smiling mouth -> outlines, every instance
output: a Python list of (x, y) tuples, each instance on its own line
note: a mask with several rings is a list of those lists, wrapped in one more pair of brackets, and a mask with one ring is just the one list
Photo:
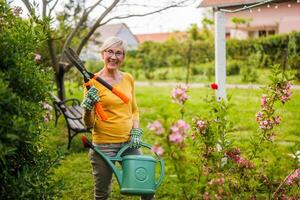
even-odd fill
[(109, 62), (109, 64), (117, 65), (119, 63), (115, 62)]

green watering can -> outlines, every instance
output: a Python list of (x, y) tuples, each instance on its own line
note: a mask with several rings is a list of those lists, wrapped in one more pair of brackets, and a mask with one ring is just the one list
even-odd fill
[[(156, 190), (162, 182), (164, 177), (164, 163), (163, 159), (158, 156), (160, 158), (158, 160), (148, 155), (132, 155), (120, 156), (129, 148), (128, 144), (121, 148), (115, 157), (111, 157), (107, 156), (103, 153), (88, 140), (84, 134), (81, 139), (85, 147), (92, 148), (100, 157), (104, 159), (111, 168), (117, 179), (120, 189), (121, 194), (138, 195), (150, 194), (154, 194)], [(160, 165), (160, 176), (157, 182), (155, 179), (155, 167), (158, 162)], [(114, 164), (114, 161), (118, 161), (122, 164), (122, 169), (118, 169)], [(142, 142), (141, 146), (146, 148), (151, 149), (150, 145)]]

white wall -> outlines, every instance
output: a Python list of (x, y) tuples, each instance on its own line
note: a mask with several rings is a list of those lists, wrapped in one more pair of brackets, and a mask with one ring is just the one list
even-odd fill
[(135, 49), (138, 47), (138, 42), (136, 38), (134, 36), (128, 29), (124, 28), (123, 28), (118, 32), (117, 36), (121, 38), (126, 41), (128, 46), (128, 50)]

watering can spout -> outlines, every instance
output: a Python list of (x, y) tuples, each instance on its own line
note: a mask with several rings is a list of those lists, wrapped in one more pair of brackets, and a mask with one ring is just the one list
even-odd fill
[[(102, 159), (109, 165), (116, 177), (119, 185), (121, 185), (122, 181), (122, 170), (117, 169), (111, 159), (99, 150), (89, 141), (85, 135), (82, 135), (81, 139), (84, 146), (84, 147), (93, 149), (97, 154), (101, 156)], [(115, 161), (122, 161), (119, 159), (112, 159)]]

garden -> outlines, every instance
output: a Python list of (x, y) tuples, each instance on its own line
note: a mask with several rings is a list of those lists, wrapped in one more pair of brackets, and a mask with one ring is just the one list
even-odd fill
[[(141, 127), (144, 131), (143, 141), (152, 145), (151, 154), (155, 153), (165, 160), (165, 179), (154, 196), (158, 199), (300, 199), (300, 151), (299, 122), (300, 92), (297, 88), (300, 77), (300, 32), (239, 41), (235, 40), (227, 40), (227, 82), (231, 84), (243, 84), (250, 87), (242, 88), (231, 88), (227, 90), (227, 99), (217, 101), (214, 95), (219, 86), (214, 83), (214, 65), (213, 32), (209, 29), (200, 30), (195, 26), (191, 26), (186, 36), (182, 38), (173, 37), (164, 43), (144, 42), (137, 50), (129, 51), (122, 70), (129, 72), (134, 76), (137, 82), (175, 82), (177, 86), (136, 86), (136, 93), (141, 119)], [(64, 71), (62, 76), (58, 73), (60, 68), (53, 67), (51, 60), (53, 56), (48, 49), (54, 40), (58, 52), (64, 43), (58, 39), (49, 41), (49, 34), (58, 38), (63, 31), (51, 29), (48, 19), (40, 20), (36, 18), (25, 20), (19, 17), (20, 8), (11, 8), (5, 2), (0, 1), (0, 54), (1, 59), (0, 84), (0, 199), (93, 199), (93, 177), (87, 149), (83, 147), (79, 134), (74, 138), (69, 151), (67, 147), (67, 128), (65, 120), (60, 117), (56, 126), (54, 111), (49, 93), (56, 94), (67, 99), (76, 98), (82, 101), (83, 95), (82, 77), (74, 67), (68, 66), (69, 70)], [(125, 196), (120, 194), (116, 179), (114, 179), (111, 199), (140, 199), (136, 196)], [(85, 64), (89, 71), (96, 72), (102, 65), (101, 61), (87, 60)], [(203, 83), (205, 87), (195, 87), (190, 83)], [(86, 133), (87, 138), (91, 138), (91, 134)], [(251, 88), (255, 84), (260, 88)]]

